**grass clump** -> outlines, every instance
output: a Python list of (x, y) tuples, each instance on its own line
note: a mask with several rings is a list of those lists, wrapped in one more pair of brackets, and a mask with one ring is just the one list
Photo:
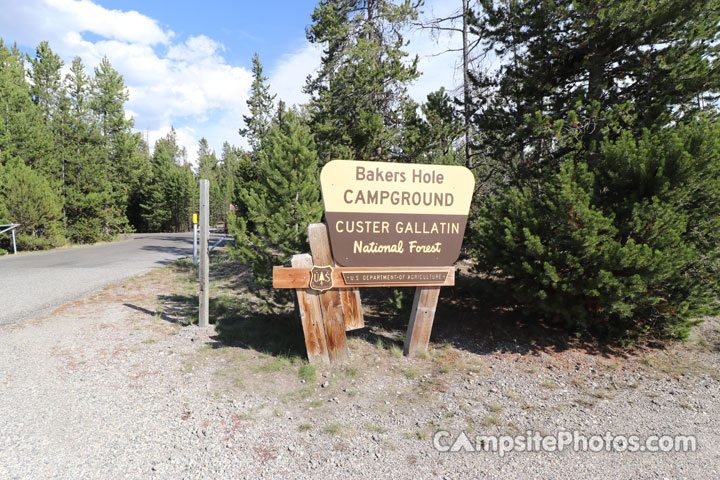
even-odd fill
[(317, 371), (315, 365), (306, 364), (299, 367), (298, 372), (298, 376), (301, 380), (305, 380), (307, 382), (313, 381), (316, 379)]
[(332, 423), (327, 425), (323, 428), (323, 432), (329, 435), (335, 436), (341, 434), (345, 427), (341, 424), (337, 423)]

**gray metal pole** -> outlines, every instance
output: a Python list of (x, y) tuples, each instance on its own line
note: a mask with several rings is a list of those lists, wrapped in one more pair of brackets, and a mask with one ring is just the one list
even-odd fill
[(15, 229), (16, 228), (12, 228), (11, 230), (12, 236), (13, 246), (13, 250), (14, 254), (17, 254), (16, 244)]
[(197, 265), (198, 261), (197, 254), (197, 249), (198, 245), (197, 244), (198, 228), (197, 224), (193, 224), (193, 265)]
[(200, 285), (199, 304), (199, 327), (207, 327), (209, 323), (209, 258), (208, 249), (209, 227), (209, 180), (200, 180), (200, 210), (199, 214), (200, 230), (200, 239), (199, 252), (200, 256), (199, 281)]

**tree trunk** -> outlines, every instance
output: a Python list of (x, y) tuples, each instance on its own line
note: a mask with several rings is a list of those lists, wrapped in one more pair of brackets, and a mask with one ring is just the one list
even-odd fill
[(468, 0), (463, 0), (462, 28), (463, 56), (463, 90), (464, 98), (463, 102), (464, 108), (465, 151), (465, 166), (470, 169), (472, 165), (470, 151), (471, 127), (470, 89), (469, 68), (468, 25), (467, 21), (468, 9)]
[[(588, 101), (592, 103), (596, 101), (602, 104), (604, 72), (604, 62), (602, 57), (597, 53), (591, 55), (588, 79)], [(588, 160), (591, 165), (597, 162), (599, 155), (599, 150), (602, 139), (602, 125), (599, 116), (595, 119), (592, 129), (587, 138), (587, 146), (590, 147)]]

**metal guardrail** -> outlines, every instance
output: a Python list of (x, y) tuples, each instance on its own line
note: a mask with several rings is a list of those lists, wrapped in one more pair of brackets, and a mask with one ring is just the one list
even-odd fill
[(224, 234), (216, 243), (209, 248), (209, 253), (210, 253), (222, 242), (229, 238), (231, 238), (231, 235), (227, 234)]
[[(208, 230), (212, 232), (218, 233), (219, 232), (224, 234), (215, 244), (208, 248), (208, 253), (212, 253), (212, 252), (219, 244), (228, 239), (232, 238), (231, 234), (225, 233), (228, 230), (224, 228), (213, 228)], [(196, 265), (198, 264), (198, 234), (197, 223), (193, 227), (193, 264)]]
[(8, 231), (11, 231), (12, 236), (13, 248), (13, 254), (17, 254), (16, 242), (15, 233), (15, 229), (20, 226), (22, 225), (20, 224), (3, 224), (5, 225), (0, 225), (0, 228), (7, 227), (6, 229), (0, 230), (0, 234), (4, 233)]

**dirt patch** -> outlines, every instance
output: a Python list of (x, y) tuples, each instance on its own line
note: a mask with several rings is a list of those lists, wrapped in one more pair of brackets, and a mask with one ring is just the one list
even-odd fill
[[(79, 471), (91, 478), (238, 478), (238, 472), (248, 478), (382, 477), (405, 478), (521, 477), (586, 478), (614, 473), (620, 477), (634, 478), (711, 476), (717, 469), (717, 434), (720, 416), (718, 374), (720, 322), (712, 317), (694, 331), (690, 341), (660, 349), (639, 348), (622, 356), (592, 345), (568, 342), (542, 327), (527, 326), (503, 312), (491, 312), (446, 288), (427, 355), (408, 359), (401, 354), (407, 312), (389, 309), (382, 289), (367, 292), (366, 329), (348, 333), (350, 362), (323, 368), (307, 365), (299, 322), (292, 314), (261, 310), (256, 296), (247, 289), (247, 272), (222, 253), (214, 256), (210, 329), (201, 329), (192, 324), (198, 312), (194, 270), (186, 261), (108, 288), (90, 298), (70, 304), (37, 321), (0, 328), (0, 383), (4, 400), (0, 406), (0, 478), (76, 478)], [(441, 447), (464, 435), (552, 435), (571, 430), (588, 436), (610, 432), (619, 435), (692, 435), (697, 441), (697, 451), (688, 453), (550, 452), (513, 452), (504, 457), (492, 452), (438, 452), (433, 443), (438, 432), (446, 432)]]

